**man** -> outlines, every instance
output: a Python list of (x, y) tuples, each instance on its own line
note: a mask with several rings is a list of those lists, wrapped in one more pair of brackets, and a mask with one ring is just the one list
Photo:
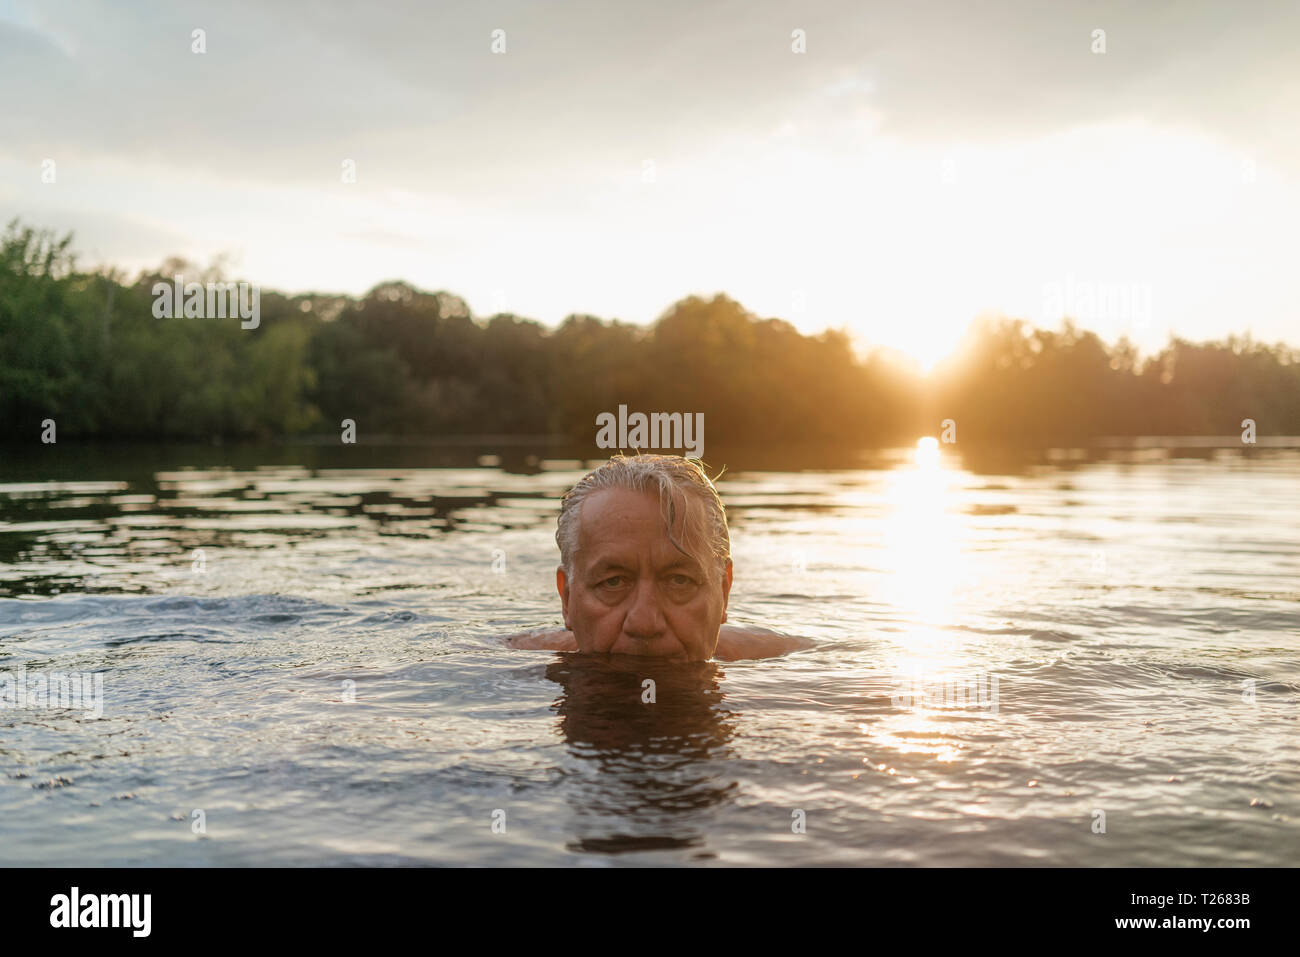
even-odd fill
[(725, 511), (716, 490), (697, 462), (677, 456), (620, 454), (581, 479), (563, 499), (556, 536), (561, 558), (556, 577), (566, 630), (541, 630), (510, 636), (511, 647), (670, 658), (689, 660), (764, 658), (811, 646), (813, 642), (760, 628), (724, 627), (733, 573)]

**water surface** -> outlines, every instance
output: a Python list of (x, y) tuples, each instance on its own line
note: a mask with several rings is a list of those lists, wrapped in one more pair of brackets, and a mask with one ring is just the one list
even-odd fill
[[(1300, 663), (1300, 460), (1293, 453), (1141, 462), (1098, 461), (977, 475), (953, 455), (930, 467), (904, 455), (864, 458), (862, 468), (728, 472), (719, 484), (733, 527), (732, 622), (765, 624), (817, 639), (817, 648), (776, 660), (686, 665), (507, 650), (498, 635), (559, 620), (553, 534), (559, 496), (583, 473), (582, 462), (530, 461), (530, 469), (306, 466), (282, 449), (272, 465), (186, 466), (113, 457), (76, 470), (41, 460), (5, 464), (0, 481), (0, 671), (103, 673), (104, 717), (65, 708), (0, 709), (0, 863), (46, 865), (446, 864), (1293, 865), (1300, 851)], [(984, 687), (979, 700), (945, 698), (939, 689)]]

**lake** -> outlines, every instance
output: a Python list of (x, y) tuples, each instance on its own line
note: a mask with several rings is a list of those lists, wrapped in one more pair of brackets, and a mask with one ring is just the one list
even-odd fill
[(1151, 456), (1119, 452), (1002, 467), (944, 452), (937, 462), (904, 450), (839, 455), (810, 467), (732, 465), (718, 483), (732, 526), (735, 579), (729, 616), (816, 639), (816, 648), (775, 660), (691, 665), (505, 649), (501, 634), (561, 622), (554, 582), (557, 499), (585, 471), (583, 462), (528, 456), (302, 449), (82, 450), (60, 447), (0, 455), (0, 673), (23, 674), (29, 692), (54, 674), (102, 674), (102, 717), (59, 701), (0, 708), (0, 865), (1051, 865), (1132, 866), (1293, 865), (1300, 857), (1300, 455), (1292, 451)]

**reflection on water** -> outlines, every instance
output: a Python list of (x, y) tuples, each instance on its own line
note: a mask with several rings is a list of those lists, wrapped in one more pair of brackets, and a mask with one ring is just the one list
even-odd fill
[[(504, 649), (502, 633), (559, 621), (553, 532), (559, 497), (585, 470), (583, 462), (520, 454), (498, 465), (466, 449), (433, 461), (416, 450), (371, 450), (363, 462), (337, 450), (67, 451), (0, 461), (0, 672), (102, 672), (105, 716), (94, 721), (66, 707), (0, 708), (0, 863), (204, 864), (447, 863), (502, 864), (937, 864), (1288, 865), (1300, 854), (1300, 548), (1300, 457), (1283, 451), (1138, 461), (1126, 453), (999, 466), (935, 446), (774, 472), (731, 462), (719, 485), (733, 528), (732, 618), (812, 636), (818, 647), (780, 660), (693, 666)], [(963, 697), (961, 689), (997, 682), (997, 707)], [(190, 831), (193, 809), (207, 811), (208, 833)], [(490, 827), (498, 809), (510, 823), (503, 835)]]
[(882, 595), (893, 604), (937, 625), (947, 624), (951, 614), (955, 589), (967, 579), (968, 566), (974, 557), (966, 546), (962, 516), (952, 510), (951, 488), (954, 482), (954, 472), (941, 467), (937, 448), (929, 450), (921, 446), (915, 465), (902, 467), (889, 472), (883, 499), (886, 511), (879, 521), (879, 533), (883, 540), (882, 558), (888, 563), (883, 570), (888, 587)]
[(726, 800), (736, 785), (716, 776), (730, 753), (728, 742), (735, 731), (719, 684), (720, 670), (714, 662), (689, 663), (663, 662), (647, 659), (564, 654), (546, 669), (546, 677), (562, 686), (555, 708), (571, 759), (568, 769), (581, 799), (571, 804), (575, 838), (569, 845), (572, 850), (611, 853), (703, 846), (709, 822), (708, 810)]

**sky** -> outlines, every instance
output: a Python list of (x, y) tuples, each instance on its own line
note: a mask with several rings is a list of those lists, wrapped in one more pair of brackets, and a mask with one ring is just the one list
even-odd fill
[(1295, 293), (1300, 205), (1300, 3), (1278, 2), (1077, 2), (664, 0), (342, 4), (329, 2), (112, 3), (0, 1), (0, 218), (71, 233), (83, 267), (109, 263), (133, 273), (178, 255), (203, 265), (223, 257), (233, 275), (277, 290), (361, 293), (387, 279), (459, 294), (479, 316), (506, 311), (555, 325), (574, 312), (648, 324), (683, 296), (725, 293), (759, 316), (784, 318), (806, 332), (846, 327), (860, 345), (894, 347), (928, 366), (948, 352), (977, 315), (1007, 315), (1055, 328), (1065, 314), (1111, 341), (1124, 334), (1150, 352), (1175, 335), (1199, 340), (1239, 333), (1300, 345), (1300, 310)]

